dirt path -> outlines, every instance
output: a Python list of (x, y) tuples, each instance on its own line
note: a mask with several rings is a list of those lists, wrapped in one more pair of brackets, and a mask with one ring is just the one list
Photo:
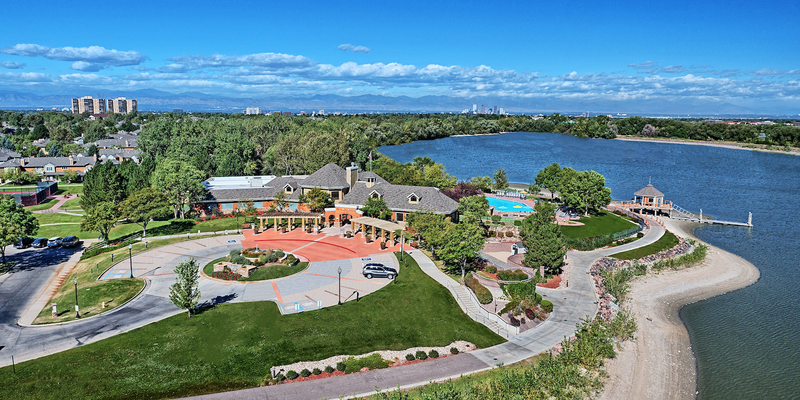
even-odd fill
[[(630, 307), (636, 318), (639, 327), (635, 341), (626, 343), (625, 348), (606, 365), (610, 378), (606, 383), (606, 387), (600, 395), (599, 399), (692, 399), (696, 397), (696, 364), (688, 333), (679, 316), (679, 310), (684, 305), (748, 286), (758, 280), (760, 273), (756, 267), (742, 258), (710, 245), (709, 253), (705, 262), (700, 266), (648, 276), (634, 282), (626, 307)], [(666, 228), (679, 236), (695, 238), (692, 232), (694, 224), (671, 220), (665, 220)]]

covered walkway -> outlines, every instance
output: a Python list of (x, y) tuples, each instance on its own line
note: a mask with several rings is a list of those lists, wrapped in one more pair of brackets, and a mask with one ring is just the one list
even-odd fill
[(306, 221), (314, 225), (317, 231), (324, 222), (324, 213), (302, 212), (277, 212), (275, 213), (270, 213), (267, 215), (258, 216), (260, 223), (260, 231), (264, 231), (265, 227), (265, 220), (268, 225), (269, 219), (274, 219), (274, 228), (277, 233), (285, 219), (287, 222), (289, 232), (292, 230), (297, 220), (301, 220), (301, 228), (304, 232), (306, 228)]
[[(357, 229), (361, 225), (362, 234), (367, 234), (369, 229), (371, 228), (371, 236), (377, 241), (384, 238), (388, 241), (392, 241), (395, 243), (399, 243), (402, 239), (402, 233), (405, 229), (405, 223), (397, 223), (370, 217), (360, 217), (350, 220), (350, 230), (355, 233)], [(398, 240), (396, 232), (401, 232), (401, 238)], [(376, 231), (380, 229), (380, 235), (376, 237)]]

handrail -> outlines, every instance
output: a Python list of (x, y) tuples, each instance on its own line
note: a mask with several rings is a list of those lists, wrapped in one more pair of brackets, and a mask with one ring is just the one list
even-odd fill
[(473, 304), (479, 311), (483, 317), (494, 322), (508, 332), (518, 336), (520, 332), (520, 328), (509, 324), (499, 316), (495, 314), (489, 312), (485, 310), (471, 290), (467, 289), (466, 291), (471, 300)]

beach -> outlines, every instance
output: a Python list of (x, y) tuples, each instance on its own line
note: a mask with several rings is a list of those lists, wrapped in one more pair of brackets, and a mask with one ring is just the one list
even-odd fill
[[(696, 363), (689, 337), (688, 332), (679, 316), (679, 310), (685, 305), (748, 286), (758, 280), (760, 272), (754, 265), (738, 256), (710, 245), (707, 258), (701, 265), (679, 270), (650, 275), (634, 280), (625, 307), (630, 308), (636, 318), (638, 326), (635, 340), (623, 343), (624, 348), (606, 366), (609, 377), (602, 392), (597, 397), (601, 399), (688, 399), (696, 397)], [(666, 228), (681, 237), (697, 239), (692, 233), (695, 223), (665, 219)]]
[[(668, 143), (690, 145), (698, 145), (723, 148), (755, 151), (800, 156), (800, 152), (798, 152), (796, 148), (789, 152), (775, 148), (782, 146), (777, 146), (772, 149), (768, 149), (761, 147), (762, 145), (753, 145), (745, 143), (731, 142), (700, 141), (684, 139), (670, 138), (649, 138), (625, 136), (625, 137), (618, 136), (612, 140), (645, 142)], [(760, 146), (760, 147), (745, 147), (747, 146)]]

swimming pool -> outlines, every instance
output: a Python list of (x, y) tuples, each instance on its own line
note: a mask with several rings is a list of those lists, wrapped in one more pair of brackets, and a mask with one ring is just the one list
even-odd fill
[(487, 197), (490, 206), (493, 207), (496, 211), (505, 212), (533, 212), (533, 209), (527, 205), (519, 202), (508, 200), (492, 197)]

